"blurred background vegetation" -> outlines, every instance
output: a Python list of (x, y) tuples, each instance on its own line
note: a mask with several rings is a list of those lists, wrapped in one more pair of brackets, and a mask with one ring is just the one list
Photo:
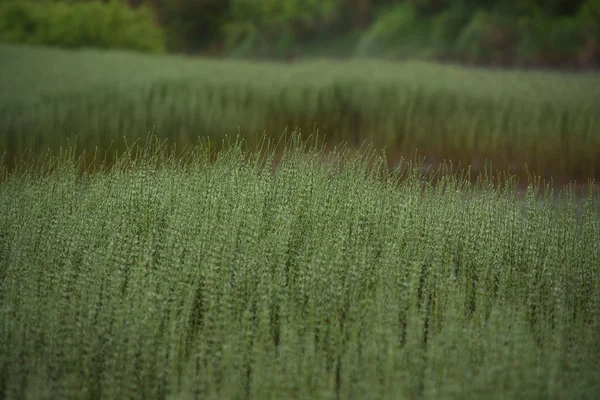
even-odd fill
[(371, 57), (391, 59), (413, 58), (441, 60), (495, 66), (592, 68), (600, 66), (600, 0), (292, 0), (60, 0), (0, 0), (0, 42), (58, 46), (68, 48), (89, 47), (130, 49), (154, 52), (171, 52), (217, 56), (288, 60), (322, 57), (350, 58), (355, 57)]

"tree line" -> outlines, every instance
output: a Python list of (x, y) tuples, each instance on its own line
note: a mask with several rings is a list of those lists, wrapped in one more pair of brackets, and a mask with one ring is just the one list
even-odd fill
[[(369, 56), (393, 58), (412, 56), (451, 59), (467, 62), (504, 65), (525, 65), (600, 66), (600, 0), (308, 0), (102, 0), (106, 2), (117, 2), (131, 9), (152, 9), (155, 23), (164, 29), (166, 48), (171, 51), (233, 56), (288, 59), (313, 54), (351, 56)], [(96, 2), (100, 0), (71, 0), (77, 2)]]

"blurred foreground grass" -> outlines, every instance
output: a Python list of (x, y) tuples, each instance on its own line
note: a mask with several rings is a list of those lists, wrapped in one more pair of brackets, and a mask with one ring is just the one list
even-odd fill
[(240, 130), (251, 141), (264, 134), (279, 136), (286, 128), (310, 133), (318, 129), (332, 144), (343, 140), (355, 145), (369, 140), (379, 147), (387, 146), (390, 159), (413, 153), (416, 149), (434, 163), (446, 159), (481, 166), (485, 160), (493, 161), (495, 166), (521, 173), (525, 164), (531, 169), (547, 177), (584, 180), (600, 174), (600, 76), (593, 74), (570, 75), (553, 72), (493, 71), (417, 62), (391, 63), (380, 61), (335, 62), (317, 61), (291, 65), (136, 55), (124, 52), (70, 51), (1, 45), (0, 50), (0, 151), (9, 152), (9, 161), (27, 148), (37, 152), (76, 141), (81, 149), (106, 149), (111, 142), (123, 143), (123, 137), (133, 140), (151, 132), (181, 144), (196, 144), (198, 137), (211, 137), (217, 144), (225, 134), (233, 136)]
[(346, 152), (324, 153), (318, 145), (291, 138), (276, 169), (270, 168), (275, 152), (271, 146), (252, 156), (237, 141), (211, 161), (208, 147), (193, 148), (182, 159), (156, 143), (117, 159), (114, 167), (83, 176), (72, 152), (23, 165), (0, 184), (0, 357), (0, 399), (130, 398), (349, 399), (447, 398), (580, 399), (599, 393), (600, 319), (600, 197), (590, 195), (578, 200), (567, 190), (553, 194), (531, 184), (524, 200), (518, 199), (511, 179), (494, 188), (485, 176), (474, 186), (459, 172), (441, 171), (435, 176), (421, 174), (416, 166), (405, 162), (393, 173), (368, 149), (355, 159)]

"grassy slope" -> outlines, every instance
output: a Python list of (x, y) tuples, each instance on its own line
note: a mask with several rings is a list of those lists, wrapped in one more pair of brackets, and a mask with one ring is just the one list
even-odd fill
[(434, 160), (448, 158), (457, 161), (482, 163), (484, 157), (500, 166), (522, 167), (524, 163), (546, 176), (579, 178), (596, 176), (600, 171), (600, 79), (597, 74), (569, 75), (547, 72), (489, 71), (417, 62), (391, 63), (380, 61), (335, 62), (317, 61), (290, 65), (135, 55), (122, 52), (105, 53), (93, 51), (71, 52), (57, 50), (0, 46), (0, 150), (19, 153), (26, 148), (43, 149), (65, 143), (65, 138), (77, 135), (82, 148), (104, 147), (113, 140), (142, 137), (152, 130), (159, 135), (181, 143), (191, 143), (199, 136), (221, 137), (225, 134), (235, 135), (239, 129), (251, 139), (265, 132), (276, 137), (287, 127), (312, 132), (315, 126), (333, 142), (344, 140), (355, 144), (367, 139), (379, 146), (387, 145), (395, 153), (412, 154), (415, 149)]
[(412, 168), (405, 169), (402, 183), (393, 175), (369, 174), (363, 165), (332, 156), (322, 164), (323, 154), (290, 150), (274, 172), (244, 160), (240, 148), (235, 145), (211, 164), (201, 148), (184, 168), (176, 158), (162, 160), (151, 149), (131, 163), (124, 158), (110, 171), (78, 178), (79, 166), (67, 161), (44, 162), (54, 173), (32, 171), (10, 177), (0, 188), (0, 358), (0, 398), (22, 398), (224, 398), (456, 398), (571, 399), (588, 397), (599, 392), (600, 322), (600, 198), (587, 197), (579, 206), (563, 191), (563, 201), (536, 199), (532, 190), (524, 200), (517, 200), (514, 189), (494, 189), (483, 183), (474, 190), (456, 175), (446, 175), (443, 185), (432, 186)]

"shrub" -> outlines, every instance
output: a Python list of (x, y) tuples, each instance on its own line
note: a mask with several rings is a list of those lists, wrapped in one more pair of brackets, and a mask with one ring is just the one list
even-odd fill
[(575, 61), (579, 52), (582, 48), (584, 41), (582, 26), (576, 17), (567, 17), (553, 18), (541, 16), (534, 19), (522, 21), (519, 30), (519, 40), (517, 44), (517, 58), (522, 62), (529, 63), (533, 62), (542, 63), (546, 65), (555, 65), (564, 64)]
[(590, 66), (594, 65), (599, 66), (600, 64), (600, 0), (589, 0), (581, 6), (578, 16), (578, 21), (580, 22), (582, 31), (585, 38), (585, 43), (579, 54), (579, 60), (582, 64)]
[(464, 26), (468, 23), (472, 12), (469, 8), (461, 4), (457, 5), (459, 6), (452, 7), (433, 17), (432, 22), (430, 39), (432, 44), (437, 48), (440, 53), (451, 53), (454, 44)]
[(223, 30), (228, 50), (232, 55), (287, 56), (298, 38), (318, 31), (329, 24), (335, 17), (341, 4), (341, 0), (307, 0), (303, 1), (295, 0), (231, 0), (231, 21), (223, 26)]
[(469, 22), (460, 33), (454, 46), (456, 54), (465, 59), (472, 62), (478, 62), (508, 64), (513, 60), (514, 46), (516, 38), (516, 26), (513, 18), (502, 14), (495, 14), (480, 10), (473, 14)]
[(422, 52), (427, 46), (429, 27), (426, 20), (420, 18), (415, 7), (410, 4), (403, 4), (393, 8), (390, 10), (381, 14), (370, 28), (365, 34), (357, 46), (356, 53), (359, 56), (371, 56), (376, 55), (401, 56), (407, 54), (413, 54)]
[(129, 3), (151, 5), (157, 16), (157, 20), (165, 29), (167, 46), (169, 50), (178, 51), (193, 51), (209, 47), (213, 51), (220, 49), (220, 32), (222, 25), (228, 21), (230, 12), (230, 0), (197, 0), (193, 1), (153, 0), (129, 0)]
[(153, 52), (163, 52), (165, 47), (164, 32), (152, 22), (152, 12), (148, 8), (131, 9), (116, 0), (108, 3), (94, 2), (78, 3), (56, 2), (24, 2), (11, 1), (0, 4), (0, 42), (36, 45), (44, 45), (68, 48), (94, 47), (103, 48), (121, 48)]
[[(524, 3), (514, 11), (506, 3), (501, 3), (493, 9), (481, 9), (474, 14), (458, 36), (454, 48), (456, 55), (468, 61), (490, 63), (558, 66), (590, 64), (597, 53), (599, 33), (600, 8), (598, 0), (591, 0), (581, 5), (577, 13), (567, 13), (561, 14), (557, 11), (559, 6), (558, 2), (548, 9), (542, 8), (531, 3)], [(451, 37), (451, 29), (444, 29), (446, 24), (450, 25), (451, 17), (442, 15), (434, 19), (438, 33), (432, 32), (432, 38), (438, 38), (437, 43), (440, 37)]]

